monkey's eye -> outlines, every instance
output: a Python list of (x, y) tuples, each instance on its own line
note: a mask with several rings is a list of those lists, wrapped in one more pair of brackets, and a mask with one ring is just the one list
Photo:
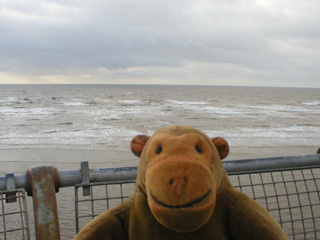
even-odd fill
[(195, 148), (197, 152), (201, 154), (203, 152), (202, 148), (198, 145), (196, 145)]
[(162, 146), (160, 144), (156, 149), (156, 153), (159, 154), (162, 152)]

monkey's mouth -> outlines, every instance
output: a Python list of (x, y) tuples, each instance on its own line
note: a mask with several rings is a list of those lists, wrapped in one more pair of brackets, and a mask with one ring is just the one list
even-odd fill
[(207, 192), (201, 197), (200, 198), (188, 203), (181, 205), (171, 205), (164, 203), (160, 201), (153, 195), (151, 190), (150, 189), (150, 194), (154, 201), (160, 205), (167, 208), (174, 209), (179, 209), (188, 208), (196, 204), (201, 202), (209, 196), (211, 192), (211, 189)]

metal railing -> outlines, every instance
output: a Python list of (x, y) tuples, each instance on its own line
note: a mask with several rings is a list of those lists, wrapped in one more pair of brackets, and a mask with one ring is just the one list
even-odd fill
[[(76, 170), (60, 171), (53, 167), (43, 166), (30, 169), (25, 174), (16, 176), (12, 173), (0, 178), (0, 239), (30, 239), (30, 230), (25, 191), (32, 197), (36, 239), (61, 239), (56, 194), (60, 187), (74, 187), (75, 215), (76, 233), (90, 220), (104, 211), (117, 205), (132, 194), (137, 171), (137, 167), (89, 169), (88, 162), (81, 162), (81, 168)], [(310, 155), (246, 160), (230, 161), (223, 162), (224, 167), (228, 173), (232, 184), (238, 189), (255, 199), (267, 209), (282, 226), (287, 233), (290, 239), (320, 239), (320, 154)], [(12, 218), (15, 224), (8, 224)]]

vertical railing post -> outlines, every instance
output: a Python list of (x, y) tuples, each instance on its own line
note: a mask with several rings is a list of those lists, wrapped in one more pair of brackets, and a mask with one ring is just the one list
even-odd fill
[(28, 171), (28, 180), (32, 187), (32, 191), (34, 210), (36, 237), (37, 240), (60, 240), (60, 233), (58, 213), (57, 202), (55, 192), (59, 191), (58, 190), (59, 184), (59, 177), (57, 169), (53, 167), (49, 166), (42, 166), (38, 167), (35, 167)]
[(16, 193), (15, 189), (16, 189), (15, 181), (14, 178), (14, 174), (12, 173), (7, 173), (6, 176), (7, 188), (10, 192), (9, 191), (6, 195), (6, 203), (12, 203), (17, 202)]

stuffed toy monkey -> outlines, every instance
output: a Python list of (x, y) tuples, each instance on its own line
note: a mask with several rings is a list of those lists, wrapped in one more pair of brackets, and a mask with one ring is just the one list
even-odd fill
[(210, 138), (200, 131), (194, 128), (185, 126), (170, 126), (158, 130), (153, 136), (141, 135), (134, 137), (131, 143), (131, 151), (140, 158), (134, 194), (116, 208), (109, 210), (95, 218), (80, 231), (74, 239), (79, 240), (189, 240), (222, 240), (226, 239), (239, 240), (280, 240), (288, 238), (280, 226), (266, 210), (258, 203), (236, 189), (232, 186), (224, 169), (221, 160), (229, 154), (229, 144), (222, 138)]

